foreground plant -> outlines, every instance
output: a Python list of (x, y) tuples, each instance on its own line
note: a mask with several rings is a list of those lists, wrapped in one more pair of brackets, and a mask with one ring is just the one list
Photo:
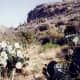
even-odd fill
[(13, 44), (13, 45), (9, 43), (9, 44), (6, 42), (4, 41), (0, 43), (0, 67), (1, 77), (3, 73), (4, 74), (7, 73), (7, 76), (12, 78), (10, 79), (13, 80), (14, 80), (14, 77), (16, 70), (22, 70), (22, 69), (24, 66), (25, 65), (28, 63), (24, 63), (28, 60), (27, 58), (29, 57), (26, 57), (26, 54), (23, 47), (21, 46), (23, 45), (21, 45), (17, 42)]

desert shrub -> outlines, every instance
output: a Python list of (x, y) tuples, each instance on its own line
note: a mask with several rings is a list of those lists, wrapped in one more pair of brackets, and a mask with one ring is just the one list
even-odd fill
[(50, 48), (57, 48), (59, 46), (57, 44), (53, 44), (50, 42), (48, 43), (47, 43), (42, 46), (42, 50), (44, 51)]
[(36, 34), (39, 35), (37, 37), (49, 36), (48, 35), (48, 30), (44, 31), (40, 31)]
[(21, 39), (22, 42), (25, 43), (27, 42), (28, 44), (33, 43), (35, 39), (34, 38), (34, 33), (29, 31), (19, 31), (17, 34)]
[(74, 19), (78, 21), (80, 21), (80, 16), (76, 16)]
[(59, 33), (54, 29), (49, 29), (48, 31), (48, 35), (52, 37), (53, 38), (58, 38), (56, 39), (61, 38), (65, 35), (63, 33)]
[(28, 31), (28, 32), (25, 33), (24, 36), (26, 39), (28, 43), (33, 43), (34, 41), (34, 37), (33, 33)]
[(45, 18), (40, 18), (40, 22), (44, 23), (46, 20)]

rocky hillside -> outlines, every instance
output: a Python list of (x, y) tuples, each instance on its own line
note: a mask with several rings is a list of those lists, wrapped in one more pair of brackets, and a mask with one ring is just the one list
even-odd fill
[[(32, 10), (28, 13), (27, 21), (24, 23), (19, 25), (18, 28), (14, 29), (9, 29), (11, 28), (7, 29), (5, 27), (5, 30), (2, 26), (3, 30), (0, 27), (0, 34), (2, 39), (4, 39), (4, 37), (8, 37), (8, 39), (11, 39), (19, 41), (19, 40), (23, 41), (28, 40), (29, 42), (33, 41), (33, 38), (36, 38), (34, 39), (42, 43), (45, 43), (46, 41), (49, 42), (49, 41), (54, 42), (54, 41), (56, 38), (59, 39), (63, 38), (65, 34), (68, 34), (64, 31), (68, 31), (73, 32), (72, 28), (74, 27), (77, 29), (73, 31), (76, 32), (80, 32), (80, 27), (79, 29), (80, 21), (80, 1), (78, 0), (63, 0), (62, 2), (58, 2), (49, 4), (42, 4), (37, 6)], [(73, 27), (68, 29), (70, 30), (64, 30), (68, 27)]]
[[(33, 20), (36, 20), (40, 18), (48, 18), (46, 19), (50, 18), (48, 19), (52, 18), (55, 19), (53, 18), (58, 17), (62, 19), (60, 20), (68, 20), (75, 17), (77, 14), (77, 17), (80, 13), (80, 2), (74, 2), (78, 0), (76, 0), (73, 2), (67, 2), (63, 1), (65, 2), (60, 2), (48, 4), (42, 4), (37, 6), (32, 10), (29, 12), (27, 21), (30, 22)], [(68, 0), (66, 0), (66, 1), (67, 1)]]
[(51, 42), (55, 42), (55, 38), (56, 40), (57, 38), (59, 43), (61, 38), (62, 39), (65, 35), (69, 33), (69, 34), (73, 33), (80, 32), (80, 27), (79, 29), (80, 23), (80, 1), (78, 0), (73, 1), (75, 0), (66, 1), (68, 0), (63, 0), (63, 2), (59, 2), (48, 4), (44, 3), (46, 4), (42, 4), (37, 6), (32, 10), (29, 12), (27, 20), (27, 25), (26, 23), (21, 25), (18, 27), (18, 31), (25, 32), (23, 31), (27, 32), (25, 31), (33, 32), (35, 39), (44, 44), (45, 43), (51, 41)]

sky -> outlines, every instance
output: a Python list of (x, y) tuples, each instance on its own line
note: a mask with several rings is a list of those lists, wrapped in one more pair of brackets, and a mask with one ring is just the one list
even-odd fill
[(28, 12), (34, 8), (38, 5), (44, 3), (58, 2), (62, 1), (60, 0), (0, 0), (0, 25), (5, 25), (9, 27), (13, 27), (11, 26), (15, 27), (19, 24), (24, 23), (22, 22), (26, 21)]

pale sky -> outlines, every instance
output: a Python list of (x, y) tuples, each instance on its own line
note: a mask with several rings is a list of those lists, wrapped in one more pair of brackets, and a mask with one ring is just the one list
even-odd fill
[(34, 8), (36, 6), (43, 3), (47, 3), (51, 2), (49, 3), (54, 2), (59, 2), (62, 0), (0, 0), (0, 25), (5, 25), (9, 27), (10, 26), (16, 26), (20, 23), (24, 23), (22, 22), (26, 21), (27, 16), (28, 12)]

